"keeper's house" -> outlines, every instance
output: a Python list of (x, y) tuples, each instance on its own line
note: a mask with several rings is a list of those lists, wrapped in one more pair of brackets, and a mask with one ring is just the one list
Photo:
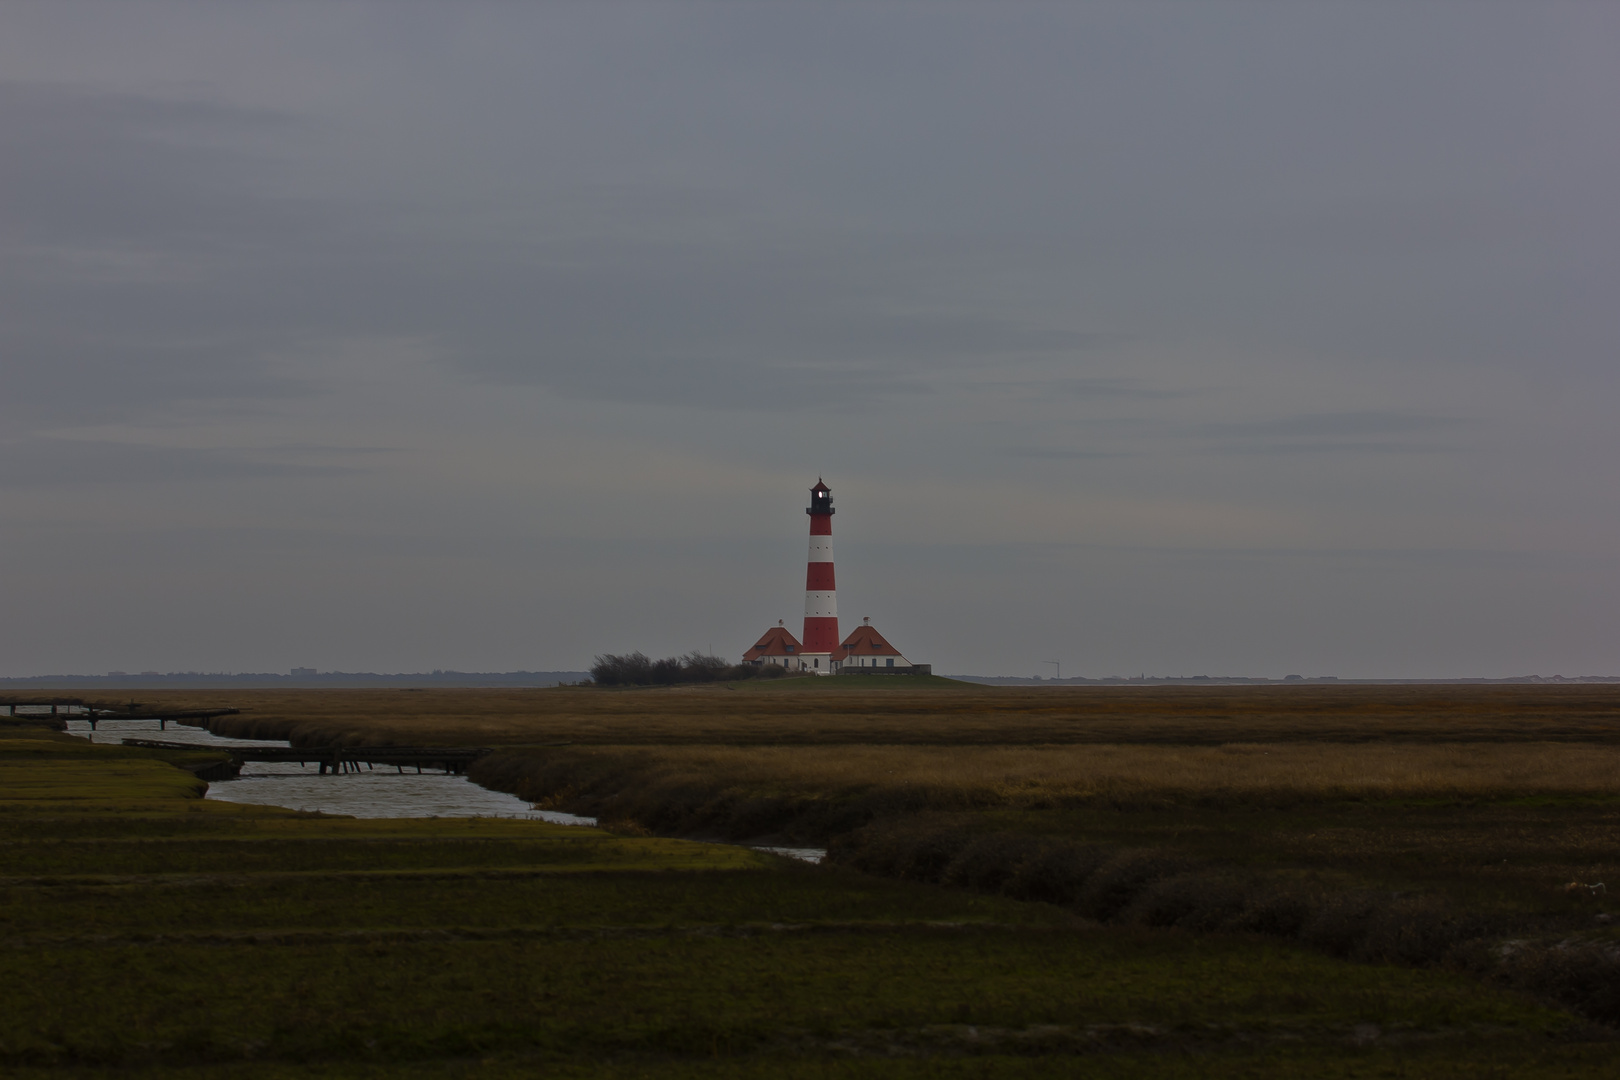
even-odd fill
[(873, 674), (886, 673), (931, 674), (931, 665), (913, 665), (872, 626), (869, 618), (845, 638), (833, 656), (834, 670), (842, 674)]
[(780, 621), (777, 626), (769, 629), (754, 646), (745, 652), (743, 658), (745, 663), (763, 666), (769, 664), (796, 671), (805, 669), (801, 644)]
[[(931, 665), (913, 665), (866, 620), (832, 652), (829, 667), (832, 674), (931, 674)], [(804, 656), (802, 644), (780, 623), (770, 629), (742, 656), (745, 663), (756, 665), (776, 665), (795, 672), (813, 672), (812, 660)]]

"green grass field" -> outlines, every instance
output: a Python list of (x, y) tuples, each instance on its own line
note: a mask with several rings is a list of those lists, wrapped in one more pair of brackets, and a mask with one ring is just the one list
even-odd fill
[[(192, 775), (159, 758), (22, 728), (0, 735), (0, 1073), (18, 1076), (578, 1076), (1000, 1077), (1093, 1076), (1607, 1076), (1615, 1050), (1607, 1029), (1539, 994), (1462, 967), (1348, 960), (1274, 936), (1087, 919), (1076, 904), (1045, 903), (898, 868), (810, 867), (729, 845), (504, 820), (353, 820), (202, 800)], [(1424, 865), (1434, 835), (1472, 836), (1466, 808), (1330, 800), (1204, 812), (1205, 833), (1176, 801), (1117, 809), (1085, 801), (1049, 806), (1021, 798), (977, 809), (941, 811), (926, 801), (833, 837), (868, 857), (950, 837), (991, 851), (1060, 840), (1155, 852), (1175, 846), (1229, 871), (1408, 883), (1438, 880)], [(1603, 827), (1586, 837), (1580, 813), (1610, 813), (1614, 804), (1591, 792), (1574, 801), (1498, 800), (1488, 825), (1517, 847), (1515, 875), (1534, 862), (1537, 835), (1610, 859)], [(744, 757), (709, 784), (790, 798), (854, 799), (863, 795)], [(813, 698), (870, 709), (870, 695), (816, 690)], [(1508, 888), (1492, 903), (1542, 912)], [(643, 742), (625, 778), (658, 759)], [(1486, 856), (1461, 846), (1452, 874)], [(580, 747), (545, 750), (565, 765)], [(1402, 817), (1410, 836), (1384, 835)], [(1402, 843), (1406, 862), (1385, 860)]]

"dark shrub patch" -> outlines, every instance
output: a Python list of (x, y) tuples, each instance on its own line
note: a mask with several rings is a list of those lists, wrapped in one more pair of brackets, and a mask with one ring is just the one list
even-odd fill
[(1109, 849), (1066, 842), (1052, 842), (1024, 859), (1002, 890), (1012, 898), (1066, 905), (1073, 904), (1087, 881), (1112, 853)]
[(829, 850), (829, 860), (866, 872), (920, 881), (937, 882), (958, 851), (968, 843), (971, 834), (957, 826), (935, 820), (900, 823), (873, 823), (834, 841)]
[(1208, 932), (1219, 929), (1236, 919), (1245, 909), (1245, 892), (1242, 886), (1231, 879), (1203, 874), (1182, 874), (1156, 882), (1145, 889), (1123, 916), (1129, 920), (1152, 926), (1177, 926), (1191, 930)]
[(1312, 915), (1315, 905), (1312, 898), (1299, 891), (1276, 886), (1251, 891), (1245, 900), (1243, 910), (1227, 924), (1227, 929), (1290, 938), (1298, 936)]
[(1356, 954), (1382, 903), (1388, 903), (1387, 898), (1366, 891), (1358, 891), (1333, 896), (1317, 907), (1300, 931), (1300, 939), (1313, 947), (1335, 956), (1350, 956)]
[(1189, 865), (1186, 860), (1155, 850), (1121, 852), (1100, 866), (1088, 877), (1077, 898), (1078, 907), (1083, 914), (1102, 921), (1110, 920), (1117, 916), (1151, 885), (1187, 870)]
[(1481, 936), (1486, 930), (1481, 921), (1459, 918), (1441, 899), (1434, 897), (1400, 898), (1379, 909), (1369, 921), (1355, 954), (1362, 959), (1393, 961), (1416, 965), (1435, 964), (1447, 957), (1460, 942)]
[(988, 892), (1001, 892), (1023, 863), (1041, 850), (1041, 842), (1024, 834), (1010, 833), (996, 833), (973, 840), (960, 850), (941, 878), (946, 884)]
[(1536, 990), (1575, 1008), (1594, 1020), (1612, 1025), (1620, 1022), (1620, 957), (1613, 945), (1571, 944), (1542, 948), (1524, 948), (1510, 955), (1502, 965), (1501, 974), (1510, 984)]
[(779, 678), (788, 674), (785, 668), (776, 665), (728, 664), (723, 658), (694, 651), (681, 657), (671, 657), (654, 661), (640, 651), (627, 654), (604, 654), (596, 656), (591, 671), (592, 681), (599, 686), (634, 686), (708, 683), (765, 678)]

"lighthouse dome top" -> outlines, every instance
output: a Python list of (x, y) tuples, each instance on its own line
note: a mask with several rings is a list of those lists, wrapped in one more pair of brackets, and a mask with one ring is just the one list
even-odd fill
[(830, 489), (822, 479), (818, 478), (817, 484), (810, 489), (811, 497), (811, 504), (805, 511), (809, 514), (818, 516), (823, 515), (830, 515), (834, 513)]

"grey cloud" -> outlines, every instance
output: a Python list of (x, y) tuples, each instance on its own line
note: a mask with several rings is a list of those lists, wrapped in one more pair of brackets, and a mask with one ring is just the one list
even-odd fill
[(9, 238), (0, 268), (0, 389), (0, 418), (15, 425), (104, 416), (173, 397), (281, 397), (300, 391), (262, 368), (260, 357), (305, 330), (279, 310), (263, 282), (263, 268), (285, 258), (280, 247), (320, 233), (321, 223), (309, 205), (268, 194), (255, 179), (254, 139), (285, 137), (297, 125), (274, 112), (59, 86), (0, 82), (0, 180), (8, 196), (0, 206), (0, 232)]
[(1263, 420), (1233, 421), (1203, 424), (1197, 430), (1202, 434), (1220, 437), (1253, 437), (1314, 438), (1356, 436), (1407, 435), (1414, 433), (1428, 433), (1468, 426), (1471, 422), (1463, 418), (1388, 411), (1365, 410), (1359, 411), (1309, 413)]
[[(585, 662), (627, 624), (675, 644), (713, 604), (763, 605), (776, 555), (700, 573), (670, 545), (622, 546), (648, 529), (714, 540), (720, 518), (766, 533), (768, 486), (825, 464), (854, 537), (874, 528), (902, 552), (867, 581), (915, 619), (925, 657), (1004, 668), (1064, 647), (1101, 665), (1288, 667), (1432, 674), (1440, 656), (1518, 671), (1527, 656), (1592, 658), (1615, 639), (1612, 575), (1547, 576), (1564, 548), (1613, 549), (1613, 508), (1598, 498), (1612, 471), (1620, 264), (1620, 162), (1607, 109), (1620, 87), (1607, 43), (1620, 23), (1604, 5), (1246, 5), (1192, 5), (709, 5), (210, 6), (174, 4), (0, 7), (0, 484), (11, 491), (0, 549), (28, 570), (0, 574), (0, 602), (35, 607), (95, 591), (189, 614), (150, 626), (154, 666), (243, 665), (321, 621), (335, 627), (322, 666), (400, 666), (405, 641), (432, 665), (562, 667)], [(1492, 541), (1544, 555), (1538, 570), (1443, 574), (1380, 564), (1353, 585), (1267, 545), (1338, 534), (1347, 520), (1391, 546)], [(928, 550), (974, 536), (1119, 536), (1122, 553), (1169, 545), (1252, 547), (1240, 589), (1226, 567), (1075, 551), (1031, 577), (1005, 554), (963, 556), (941, 589)], [(194, 530), (132, 552), (119, 536), (142, 526), (81, 497), (95, 485), (138, 486), (137, 515), (251, 525), (268, 500), (301, 538), (286, 555), (239, 561), (240, 537)], [(95, 668), (77, 625), (37, 623), (2, 644), (17, 665)], [(939, 512), (926, 493), (948, 482), (1028, 499), (996, 516)], [(690, 489), (641, 518), (645, 474), (691, 462)], [(802, 521), (780, 523), (787, 601), (802, 582)], [(43, 436), (161, 430), (191, 450)], [(379, 569), (374, 555), (417, 529), (408, 571)], [(530, 537), (572, 530), (581, 548), (538, 560)], [(294, 443), (403, 445), (398, 460)], [(240, 645), (197, 633), (216, 613), (242, 632)], [(1121, 499), (1144, 506), (1138, 525), (1105, 512)], [(367, 604), (404, 615), (342, 624)], [(550, 464), (585, 443), (603, 460)]]
[(208, 247), (235, 240), (282, 235), (301, 220), (287, 200), (270, 197), (256, 185), (251, 142), (267, 137), (285, 138), (295, 127), (293, 118), (266, 110), (232, 107), (215, 102), (98, 91), (76, 86), (0, 81), (0, 174), (6, 190), (5, 221), (9, 234), (29, 242), (100, 249), (115, 246)]
[(663, 278), (641, 266), (566, 275), (547, 270), (513, 272), (531, 291), (530, 303), (490, 311), (486, 320), (471, 314), (493, 298), (477, 296), (456, 314), (466, 331), (447, 341), (459, 366), (484, 379), (541, 384), (568, 394), (619, 400), (660, 400), (674, 404), (774, 409), (928, 391), (933, 375), (956, 368), (990, 365), (1010, 357), (1064, 353), (1084, 346), (1085, 335), (962, 312), (899, 313), (874, 310), (876, 303), (836, 299), (791, 276), (739, 265), (682, 278), (678, 253), (665, 257)]
[(1132, 453), (1057, 448), (1023, 447), (1008, 450), (1007, 455), (1013, 457), (1053, 460), (1093, 460), (1110, 459), (1139, 456)]
[(1210, 449), (1216, 453), (1266, 456), (1376, 454), (1427, 454), (1444, 452), (1455, 448), (1437, 442), (1350, 440), (1320, 440), (1299, 439), (1289, 441), (1253, 442), (1233, 441), (1214, 444)]
[[(1017, 381), (977, 380), (962, 388), (980, 391), (1014, 392), (1031, 397), (1116, 400), (1121, 399), (1157, 400), (1185, 397), (1195, 390), (1165, 387), (1143, 377), (1073, 376), (1075, 377), (1030, 379)], [(1102, 335), (1092, 335), (1092, 339), (1100, 342), (1115, 340)]]
[[(185, 448), (85, 440), (38, 438), (0, 444), (0, 486), (14, 489), (113, 484), (185, 483), (280, 478), (315, 478), (341, 476), (365, 470), (354, 452), (332, 448), (308, 448), (292, 451), (262, 452), (212, 448)], [(313, 457), (318, 460), (285, 460), (286, 456)]]
[(1444, 435), (1477, 426), (1465, 418), (1386, 411), (1349, 411), (1332, 413), (1312, 413), (1262, 420), (1208, 423), (1196, 426), (1195, 433), (1209, 440), (1212, 448), (1223, 453), (1287, 455), (1291, 454), (1428, 453), (1457, 449), (1456, 443), (1443, 440)]
[[(762, 250), (737, 236), (759, 210), (704, 191), (669, 191), (614, 181), (566, 187), (548, 230), (468, 241), (416, 226), (411, 206), (387, 199), (319, 202), (275, 196), (257, 172), (304, 137), (305, 122), (278, 113), (59, 87), (0, 83), (0, 128), (13, 198), (0, 214), (19, 242), (0, 274), (0, 348), (12, 357), (9, 400), (53, 415), (68, 385), (81, 412), (181, 397), (285, 397), (310, 391), (264, 368), (263, 357), (311, 338), (407, 334), (437, 341), (446, 361), (470, 377), (542, 385), (573, 396), (747, 409), (793, 409), (927, 390), (927, 371), (1021, 355), (1057, 354), (1087, 348), (1089, 336), (1034, 320), (907, 302), (898, 288), (920, 254), (859, 237), (779, 238)], [(947, 255), (930, 240), (927, 258)]]

